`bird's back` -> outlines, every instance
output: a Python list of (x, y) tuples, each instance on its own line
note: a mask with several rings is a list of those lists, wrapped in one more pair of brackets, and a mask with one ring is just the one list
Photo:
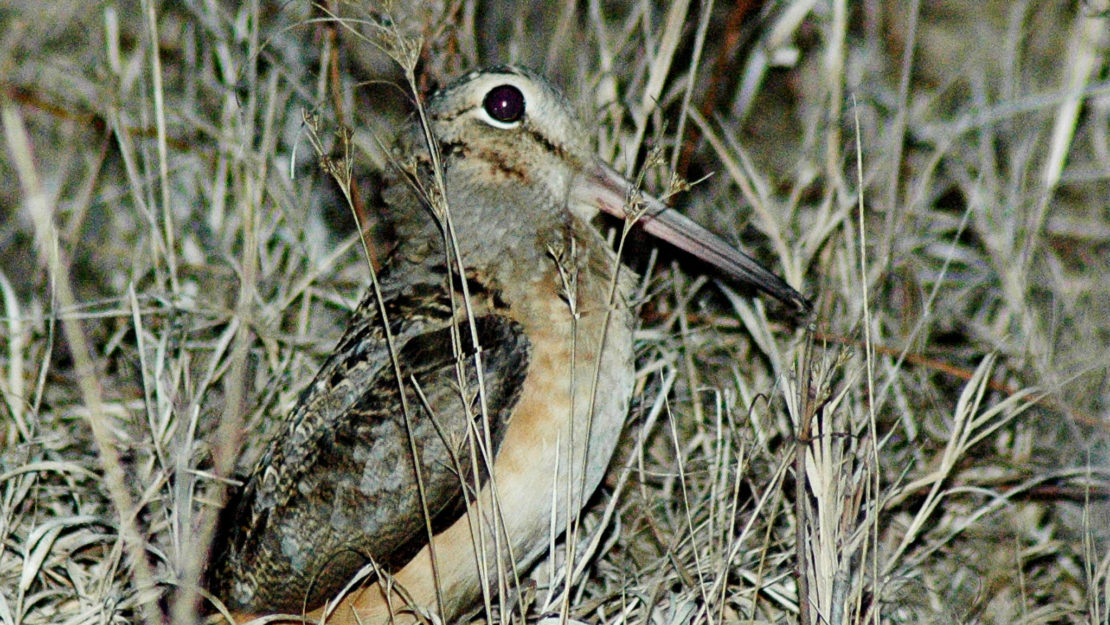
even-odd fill
[[(248, 480), (224, 513), (222, 537), (210, 575), (212, 588), (234, 611), (296, 611), (317, 606), (336, 594), (359, 569), (372, 561), (387, 573), (398, 569), (427, 542), (427, 521), (434, 531), (451, 525), (463, 511), (463, 483), (485, 480), (487, 466), (470, 467), (474, 435), (487, 436), (496, 454), (507, 415), (515, 403), (527, 368), (529, 345), (518, 324), (488, 298), (472, 297), (473, 333), (468, 319), (450, 311), (461, 296), (434, 279), (419, 281), (386, 275), (385, 309), (406, 394), (403, 403), (379, 307), (371, 295), (364, 301), (333, 353), (266, 448)], [(481, 347), (485, 414), (477, 400), (478, 374), (473, 362), (475, 334)], [(418, 482), (413, 453), (420, 457)]]

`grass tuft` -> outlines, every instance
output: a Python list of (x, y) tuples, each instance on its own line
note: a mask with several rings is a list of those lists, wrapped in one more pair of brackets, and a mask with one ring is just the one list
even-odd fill
[[(205, 598), (198, 584), (226, 488), (254, 461), (268, 432), (327, 356), (370, 278), (355, 220), (386, 250), (376, 191), (390, 133), (405, 118), (412, 98), (477, 65), (511, 62), (540, 68), (596, 121), (598, 151), (625, 172), (642, 171), (645, 191), (690, 188), (671, 199), (694, 219), (747, 247), (816, 299), (813, 325), (798, 327), (669, 250), (654, 251), (633, 235), (623, 253), (642, 274), (637, 387), (623, 446), (567, 544), (556, 540), (547, 561), (519, 574), (531, 617), (556, 612), (591, 623), (1107, 623), (1110, 591), (1110, 356), (1110, 135), (1107, 131), (1110, 10), (1105, 3), (766, 3), (572, 3), (511, 9), (468, 1), (367, 7), (353, 3), (5, 3), (0, 6), (0, 123), (0, 300), (0, 624), (193, 623)], [(305, 119), (322, 154), (351, 166), (343, 189), (318, 164)], [(510, 621), (517, 612), (488, 597), (477, 619)]]

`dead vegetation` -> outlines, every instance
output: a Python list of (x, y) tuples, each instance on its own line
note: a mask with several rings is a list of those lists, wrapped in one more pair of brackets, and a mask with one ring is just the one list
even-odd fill
[(638, 388), (623, 449), (584, 518), (570, 566), (562, 547), (527, 575), (536, 582), (524, 608), (476, 617), (507, 621), (561, 610), (590, 623), (1107, 623), (1110, 589), (1110, 412), (1110, 7), (1105, 2), (769, 3), (761, 9), (735, 4), (566, 2), (523, 9), (467, 1), (418, 7), (252, 3), (4, 3), (2, 18), (0, 210), (0, 388), (3, 392), (0, 467), (0, 624), (194, 622), (196, 588), (226, 478), (249, 466), (267, 433), (319, 367), (367, 283), (367, 268), (347, 204), (309, 146), (304, 113), (318, 117), (323, 148), (352, 167), (351, 200), (379, 250), (389, 245), (378, 223), (375, 173), (387, 159), (381, 147), (407, 111), (405, 77), (387, 55), (419, 50), (418, 93), (473, 66), (512, 61), (543, 70), (597, 120), (599, 151), (625, 172), (639, 170), (651, 145), (665, 157), (644, 171), (647, 188), (666, 191), (673, 173), (698, 184), (675, 200), (696, 220), (746, 245), (817, 301), (813, 332), (791, 325), (678, 255), (631, 240), (626, 257), (643, 273)]

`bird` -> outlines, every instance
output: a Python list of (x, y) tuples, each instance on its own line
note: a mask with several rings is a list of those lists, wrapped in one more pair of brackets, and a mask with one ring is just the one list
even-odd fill
[(207, 577), (209, 587), (239, 623), (261, 615), (294, 614), (320, 618), (328, 605), (327, 623), (411, 622), (430, 612), (449, 623), (539, 558), (549, 547), (552, 532), (566, 527), (600, 484), (623, 429), (633, 390), (635, 372), (631, 299), (636, 278), (594, 223), (601, 212), (623, 219), (778, 300), (797, 315), (809, 314), (810, 301), (759, 262), (648, 194), (597, 156), (591, 145), (590, 129), (564, 95), (539, 74), (518, 66), (497, 66), (470, 72), (436, 92), (397, 135), (381, 195), (397, 242), (329, 357), (269, 440), (243, 485), (224, 509)]

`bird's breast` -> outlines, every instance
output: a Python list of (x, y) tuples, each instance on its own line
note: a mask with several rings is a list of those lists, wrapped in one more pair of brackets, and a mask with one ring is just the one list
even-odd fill
[[(529, 369), (494, 467), (495, 486), (502, 509), (529, 510), (529, 528), (519, 528), (519, 536), (547, 536), (554, 511), (558, 530), (579, 510), (602, 479), (623, 427), (634, 381), (632, 330), (633, 316), (625, 301), (624, 288), (609, 290), (611, 277), (586, 269), (576, 280), (566, 281), (564, 271), (537, 281), (532, 296), (511, 306), (511, 316), (524, 327), (532, 346)], [(542, 551), (547, 540), (525, 545), (522, 555)], [(603, 264), (611, 271), (616, 271), (616, 264)], [(576, 290), (571, 298), (565, 291), (568, 287)], [(626, 275), (619, 287), (628, 283)]]

